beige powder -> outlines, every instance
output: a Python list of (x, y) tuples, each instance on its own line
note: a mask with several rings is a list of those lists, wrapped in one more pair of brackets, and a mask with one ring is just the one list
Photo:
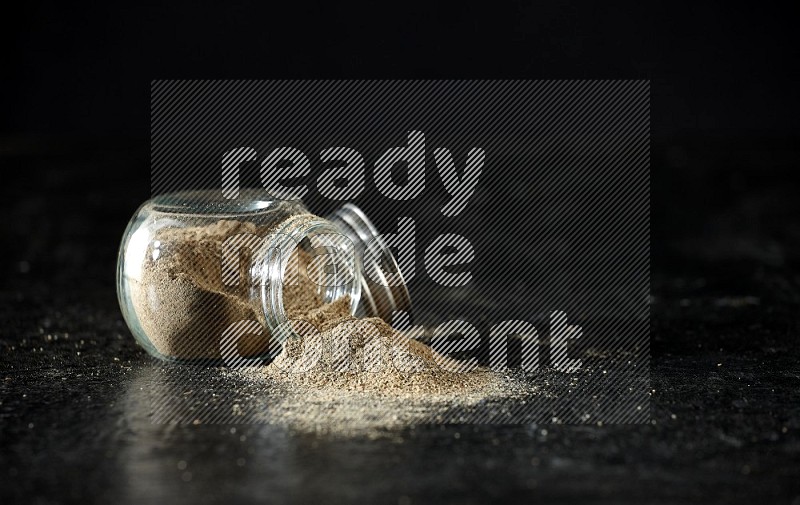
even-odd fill
[[(437, 354), (429, 347), (398, 332), (380, 318), (355, 318), (350, 313), (350, 300), (347, 296), (325, 305), (307, 271), (310, 256), (299, 248), (299, 276), (288, 275), (283, 290), (284, 308), (298, 336), (284, 343), (282, 350), (270, 365), (253, 369), (227, 371), (281, 392), (281, 401), (270, 409), (270, 419), (304, 429), (330, 431), (392, 425), (407, 425), (429, 417), (432, 412), (452, 407), (463, 408), (497, 396), (511, 394), (517, 386), (502, 375), (486, 369), (461, 371), (458, 363)], [(246, 267), (250, 254), (245, 250), (237, 287), (224, 286), (221, 275), (221, 245), (228, 236), (244, 232), (263, 236), (271, 230), (250, 223), (224, 220), (210, 226), (165, 230), (157, 235), (164, 257), (145, 262), (142, 283), (131, 290), (143, 328), (158, 351), (167, 356), (182, 358), (218, 358), (220, 334), (231, 324), (244, 319), (264, 322), (247, 301)], [(268, 350), (268, 341), (262, 337), (242, 337), (238, 351), (244, 356), (263, 354)]]

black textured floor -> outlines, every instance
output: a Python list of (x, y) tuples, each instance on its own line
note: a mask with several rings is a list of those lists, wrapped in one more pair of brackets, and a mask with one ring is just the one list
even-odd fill
[(151, 424), (140, 390), (154, 372), (154, 363), (134, 344), (117, 308), (113, 278), (114, 254), (126, 220), (148, 192), (146, 143), (108, 147), (17, 142), (9, 145), (2, 163), (22, 177), (0, 191), (10, 208), (3, 222), (3, 282), (0, 291), (0, 502), (5, 503), (49, 503), (67, 501), (107, 503), (208, 503), (237, 498), (273, 502), (473, 503), (495, 501), (532, 503), (538, 500), (631, 503), (741, 502), (800, 503), (800, 365), (798, 345), (800, 286), (796, 188), (783, 183), (786, 172), (797, 167), (800, 158), (791, 146), (757, 145), (750, 148), (689, 143), (671, 144), (654, 149), (653, 197), (654, 255), (652, 322), (652, 425), (643, 426), (471, 426), (421, 427), (378, 439), (296, 435), (272, 426), (170, 426)]

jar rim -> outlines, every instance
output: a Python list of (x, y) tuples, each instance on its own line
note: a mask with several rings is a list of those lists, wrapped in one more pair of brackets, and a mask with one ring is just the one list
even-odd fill
[(241, 190), (237, 198), (231, 199), (225, 198), (219, 190), (188, 190), (161, 194), (152, 198), (147, 202), (151, 211), (160, 213), (202, 216), (207, 217), (225, 217), (231, 215), (244, 215), (262, 212), (292, 203), (292, 201), (276, 199), (264, 190), (249, 188)]

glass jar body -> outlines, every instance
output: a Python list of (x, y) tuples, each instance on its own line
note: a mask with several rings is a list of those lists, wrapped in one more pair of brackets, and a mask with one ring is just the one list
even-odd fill
[(330, 221), (313, 215), (299, 202), (265, 198), (263, 192), (245, 191), (235, 200), (225, 200), (218, 192), (196, 191), (159, 196), (144, 203), (129, 222), (120, 247), (117, 269), (117, 292), (123, 315), (136, 340), (152, 355), (169, 360), (197, 360), (220, 359), (224, 335), (243, 321), (256, 322), (264, 331), (236, 335), (236, 351), (242, 357), (263, 355), (269, 351), (271, 334), (289, 318), (284, 297), (287, 272), (292, 272), (291, 253), (311, 244), (332, 250), (341, 258), (351, 257), (352, 261), (344, 276), (340, 268), (336, 282), (319, 282), (313, 287), (323, 304), (349, 295), (352, 314), (357, 311), (363, 282), (357, 256), (340, 242), (331, 241), (330, 237), (342, 233)]

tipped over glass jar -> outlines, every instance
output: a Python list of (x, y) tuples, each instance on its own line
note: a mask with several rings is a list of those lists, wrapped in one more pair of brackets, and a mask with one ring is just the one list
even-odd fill
[[(277, 331), (288, 327), (287, 322), (325, 304), (338, 303), (354, 317), (379, 317), (390, 323), (394, 311), (412, 312), (409, 294), (390, 249), (383, 242), (374, 226), (359, 208), (347, 203), (326, 218), (311, 214), (301, 202), (272, 199), (262, 190), (242, 190), (236, 200), (225, 199), (219, 191), (192, 191), (160, 195), (144, 203), (133, 216), (122, 239), (117, 263), (117, 293), (123, 316), (138, 343), (151, 354), (162, 359), (183, 361), (221, 359), (222, 334), (242, 321), (255, 321), (265, 330), (260, 334), (237, 335), (236, 351), (242, 357), (266, 355), (272, 338), (291, 338), (291, 332)], [(394, 286), (382, 281), (387, 271), (402, 281)]]

